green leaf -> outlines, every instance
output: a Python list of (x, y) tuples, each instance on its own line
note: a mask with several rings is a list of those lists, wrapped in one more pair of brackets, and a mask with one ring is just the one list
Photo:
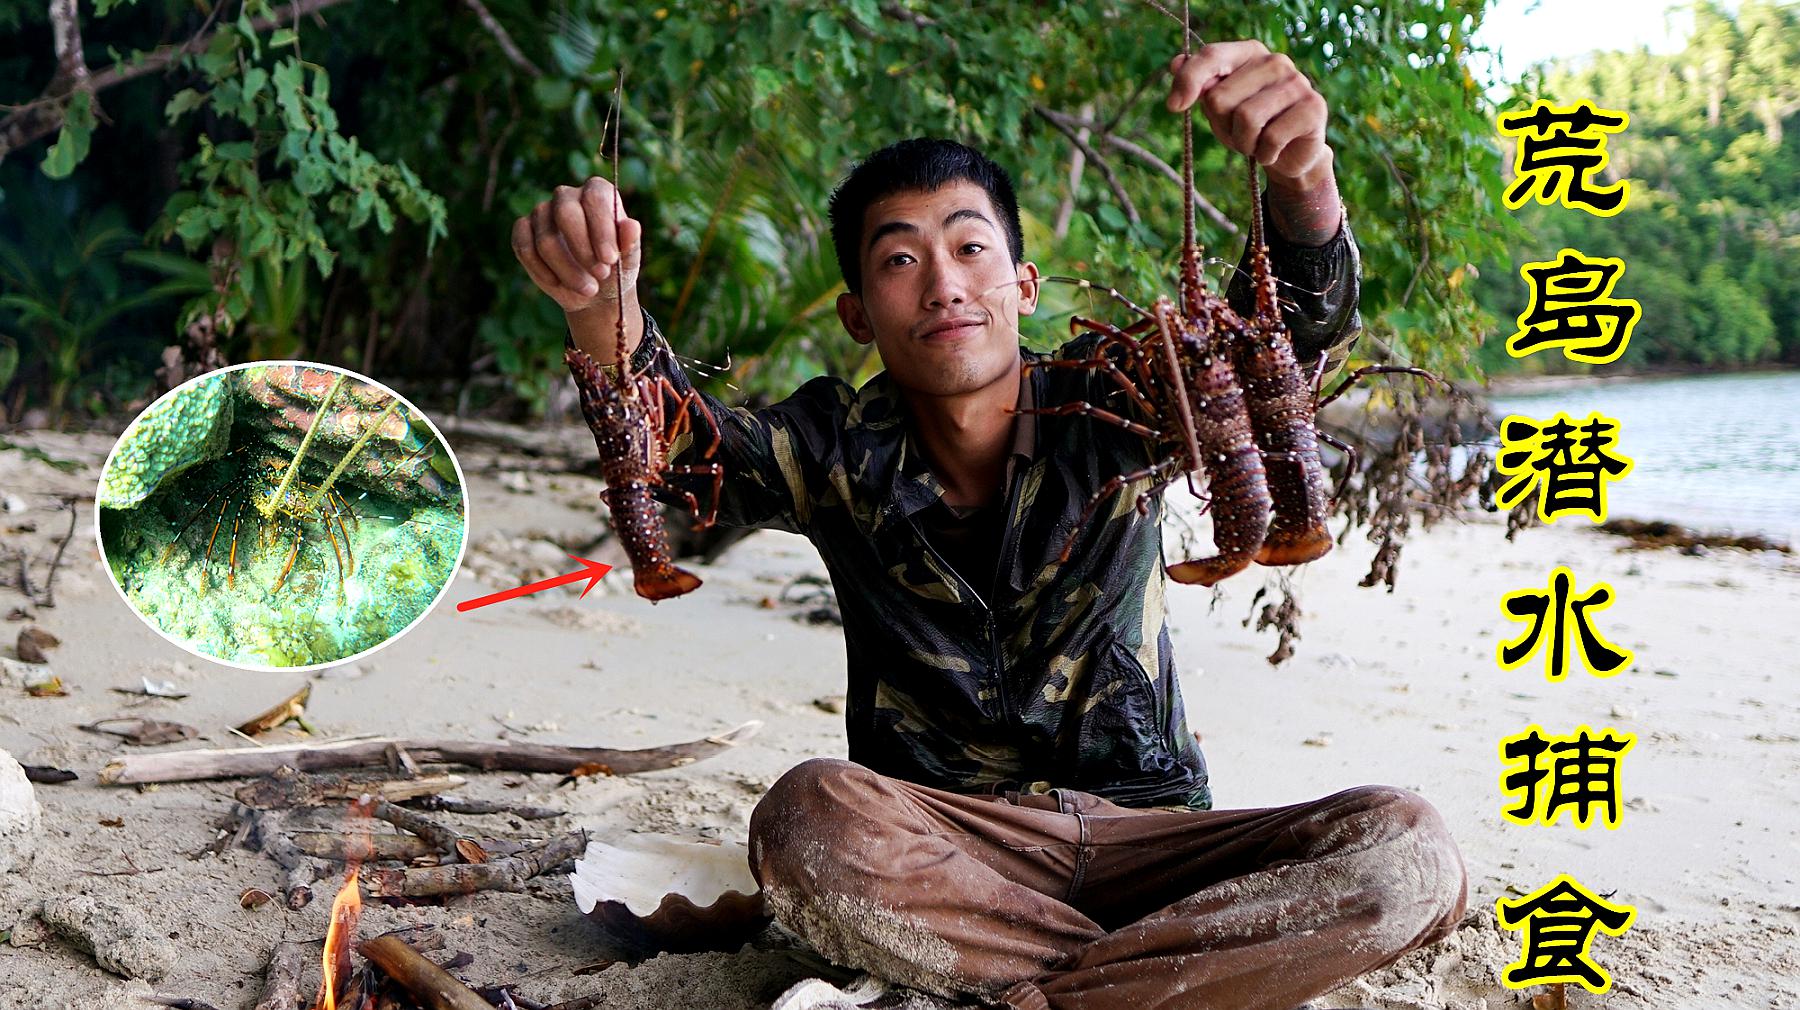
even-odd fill
[(331, 183), (331, 173), (328, 165), (315, 158), (308, 158), (298, 162), (293, 177), (295, 188), (304, 195), (311, 197), (323, 193)]
[(298, 32), (291, 28), (279, 28), (272, 33), (267, 44), (272, 48), (282, 48), (296, 44), (298, 40)]
[(260, 67), (254, 66), (245, 71), (242, 80), (242, 90), (246, 100), (256, 98), (268, 81), (269, 75), (267, 71)]
[(91, 92), (80, 91), (71, 96), (59, 137), (48, 151), (42, 165), (42, 170), (49, 178), (66, 178), (85, 158), (88, 152), (94, 123)]
[(169, 101), (165, 107), (165, 116), (171, 124), (181, 115), (204, 104), (208, 97), (191, 87), (177, 92)]

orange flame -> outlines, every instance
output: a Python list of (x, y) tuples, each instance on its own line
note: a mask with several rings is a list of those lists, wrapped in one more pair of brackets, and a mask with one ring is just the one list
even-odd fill
[[(339, 1010), (337, 999), (340, 988), (351, 972), (350, 947), (355, 937), (362, 907), (359, 878), (360, 862), (373, 852), (366, 825), (373, 802), (366, 796), (350, 805), (351, 822), (349, 834), (359, 842), (351, 848), (346, 865), (346, 879), (332, 903), (330, 924), (323, 948), (321, 989), (314, 1010)], [(358, 1010), (358, 1007), (346, 1007), (342, 1010)]]
[(318, 1002), (319, 1010), (337, 1010), (338, 985), (348, 975), (350, 966), (349, 949), (350, 938), (355, 936), (362, 905), (358, 875), (358, 863), (352, 859), (347, 868), (347, 879), (334, 900), (331, 911), (331, 920), (323, 951), (322, 993)]

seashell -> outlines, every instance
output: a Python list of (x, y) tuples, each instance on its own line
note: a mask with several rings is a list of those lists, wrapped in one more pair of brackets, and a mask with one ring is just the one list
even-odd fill
[(583, 857), (577, 860), (571, 881), (578, 908), (595, 924), (622, 959), (635, 961), (665, 952), (734, 951), (769, 922), (760, 891), (749, 869), (747, 845), (740, 843), (715, 843), (672, 836), (642, 833), (625, 835), (613, 842), (590, 841)]

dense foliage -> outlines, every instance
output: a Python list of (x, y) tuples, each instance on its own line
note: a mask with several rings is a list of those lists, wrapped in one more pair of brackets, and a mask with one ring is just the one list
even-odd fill
[[(1565, 244), (1592, 256), (1620, 256), (1627, 265), (1615, 295), (1638, 299), (1644, 312), (1620, 366), (1739, 366), (1781, 361), (1800, 364), (1800, 289), (1792, 282), (1800, 246), (1800, 131), (1786, 128), (1800, 108), (1800, 9), (1791, 3), (1745, 0), (1734, 15), (1710, 0), (1697, 5), (1694, 33), (1679, 53), (1603, 52), (1546, 68), (1540, 94), (1563, 104), (1584, 98), (1630, 115), (1629, 129), (1610, 140), (1612, 178), (1630, 178), (1632, 190), (1627, 208), (1612, 218), (1533, 204), (1519, 214), (1534, 236), (1532, 244), (1514, 244), (1511, 270), (1497, 268), (1484, 279), (1484, 300), (1507, 321), (1524, 308), (1525, 291), (1517, 273), (1519, 262), (1551, 258)], [(1506, 360), (1497, 340), (1489, 343), (1483, 357), (1496, 366)], [(1534, 368), (1564, 364), (1559, 356), (1540, 354), (1526, 362)]]
[[(116, 409), (146, 394), (165, 345), (214, 345), (231, 361), (292, 354), (345, 364), (457, 408), (543, 410), (560, 373), (560, 313), (527, 281), (506, 244), (509, 223), (552, 190), (596, 172), (617, 71), (625, 71), (622, 185), (633, 213), (647, 222), (646, 303), (690, 355), (733, 367), (717, 378), (753, 395), (782, 392), (817, 371), (866, 372), (874, 363), (841, 333), (830, 305), (840, 285), (824, 219), (825, 196), (858, 157), (891, 140), (920, 133), (955, 136), (985, 149), (1015, 172), (1025, 207), (1028, 254), (1049, 272), (1082, 274), (1142, 294), (1165, 284), (1180, 233), (1180, 191), (1163, 169), (1179, 162), (1179, 120), (1161, 105), (1180, 27), (1150, 6), (1125, 0), (978, 6), (939, 0), (631, 4), (570, 0), (550, 8), (523, 0), (426, 4), (363, 0), (115, 0), (82, 7), (78, 53), (91, 74), (71, 76), (52, 27), (61, 1), (0, 0), (0, 102), (14, 107), (5, 126), (30, 113), (58, 113), (56, 133), (0, 149), (1, 381), (6, 412)], [(1482, 85), (1464, 67), (1486, 0), (1287, 1), (1195, 5), (1201, 39), (1257, 38), (1291, 54), (1331, 101), (1339, 178), (1364, 250), (1366, 354), (1457, 365), (1484, 328), (1465, 264), (1501, 257), (1509, 220), (1495, 201), (1500, 163)], [(1235, 260), (1248, 204), (1240, 170), (1200, 127), (1199, 190), (1219, 212), (1198, 222), (1209, 248)], [(1042, 312), (1026, 336), (1042, 346), (1062, 340), (1065, 316)], [(1090, 150), (1071, 184), (1076, 135)], [(1066, 313), (1078, 295), (1052, 291)]]

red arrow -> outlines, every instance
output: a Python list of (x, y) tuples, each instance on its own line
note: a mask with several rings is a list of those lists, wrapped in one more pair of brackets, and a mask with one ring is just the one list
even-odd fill
[(462, 612), (587, 579), (588, 584), (581, 594), (582, 599), (610, 570), (612, 566), (569, 554), (572, 559), (581, 563), (584, 569), (458, 603), (456, 609)]

